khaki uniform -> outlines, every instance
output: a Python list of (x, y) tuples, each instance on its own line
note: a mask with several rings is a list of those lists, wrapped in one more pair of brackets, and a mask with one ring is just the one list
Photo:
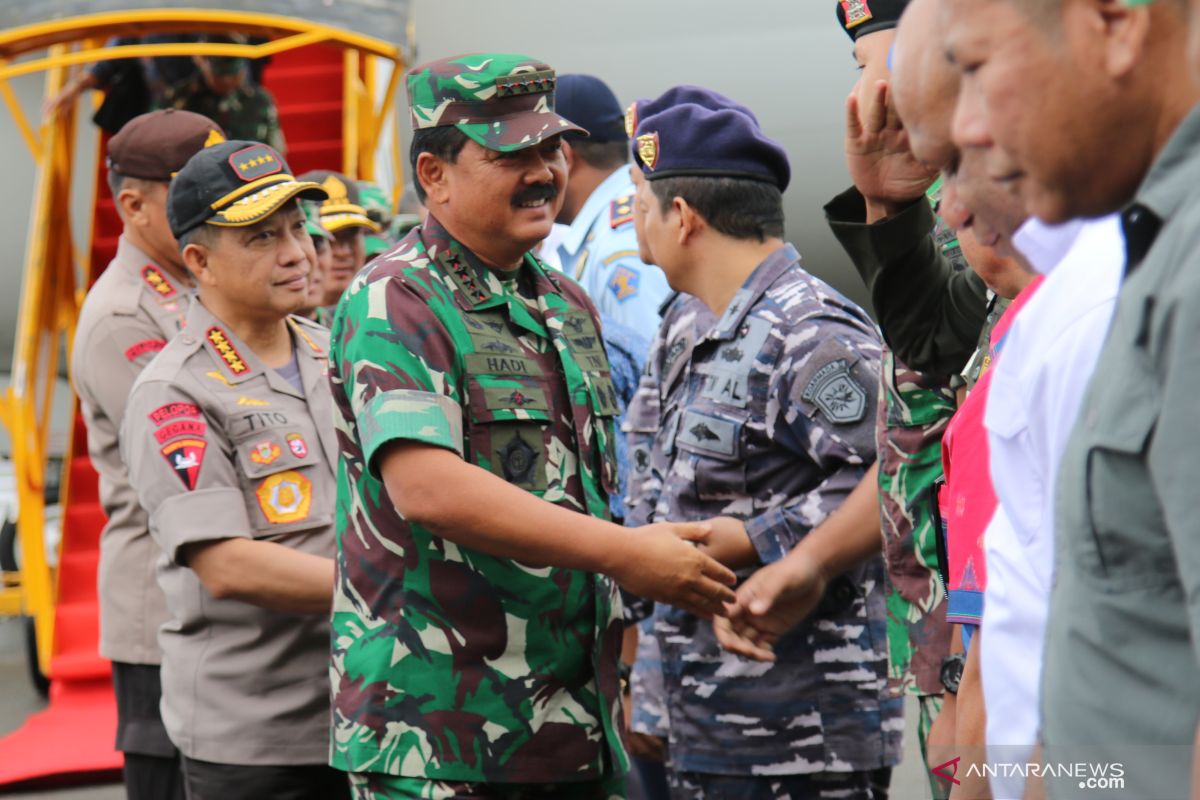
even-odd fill
[(108, 518), (99, 546), (100, 655), (120, 663), (159, 664), (160, 658), (156, 631), (168, 618), (165, 601), (154, 574), (160, 551), (149, 535), (147, 517), (129, 483), (128, 474), (118, 448), (118, 432), (131, 388), (140, 372), (181, 328), (191, 299), (191, 291), (122, 236), (115, 259), (89, 292), (82, 308), (72, 352), (71, 372), (88, 432), (89, 455), (100, 476), (100, 499)]
[(195, 573), (177, 561), (181, 548), (190, 543), (238, 537), (262, 539), (326, 558), (334, 555), (334, 464), (337, 456), (327, 372), (328, 331), (296, 316), (290, 320), (303, 393), (276, 370), (268, 368), (198, 301), (188, 314), (186, 331), (174, 339), (135, 384), (120, 438), (131, 481), (149, 517), (151, 534), (164, 552), (158, 572), (172, 619), (161, 631), (163, 719), (173, 743), (190, 759), (238, 765), (323, 764), (328, 756), (329, 695), (328, 674), (329, 624), (327, 618), (287, 614), (209, 595)]

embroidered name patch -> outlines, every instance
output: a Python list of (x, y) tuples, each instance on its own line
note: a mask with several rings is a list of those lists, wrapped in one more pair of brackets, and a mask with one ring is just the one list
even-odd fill
[(155, 438), (160, 445), (181, 436), (202, 437), (206, 434), (206, 423), (198, 420), (179, 420), (165, 425), (154, 432)]

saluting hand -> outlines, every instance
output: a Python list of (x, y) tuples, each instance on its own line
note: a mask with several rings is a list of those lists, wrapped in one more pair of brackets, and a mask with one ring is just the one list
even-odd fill
[(773, 646), (779, 638), (810, 615), (824, 594), (828, 581), (817, 564), (800, 549), (796, 549), (786, 557), (757, 571), (738, 588), (736, 601), (725, 606), (724, 616), (713, 617), (714, 631), (719, 642), (726, 650), (745, 657), (761, 661), (775, 661)]
[(705, 541), (712, 531), (710, 523), (686, 523), (664, 522), (639, 527), (632, 532), (638, 537), (636, 550), (610, 573), (623, 588), (638, 596), (675, 606), (698, 616), (707, 617), (722, 613), (723, 605), (736, 599), (731, 587), (736, 584), (736, 577), (732, 571), (701, 551), (693, 544)]
[(852, 92), (846, 100), (846, 129), (845, 148), (848, 168), (855, 186), (868, 204), (868, 222), (872, 222), (872, 206), (880, 210), (873, 216), (888, 216), (923, 195), (937, 177), (937, 171), (925, 166), (912, 155), (907, 134), (891, 100), (888, 81), (882, 80), (876, 83), (867, 108), (860, 110), (857, 95)]

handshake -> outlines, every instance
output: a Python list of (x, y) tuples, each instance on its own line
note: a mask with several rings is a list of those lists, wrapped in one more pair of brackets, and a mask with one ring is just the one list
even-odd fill
[(742, 521), (729, 517), (717, 517), (703, 522), (650, 524), (630, 531), (638, 537), (638, 559), (629, 559), (612, 571), (612, 577), (626, 590), (641, 597), (673, 605), (698, 616), (712, 617), (717, 640), (730, 652), (755, 660), (774, 661), (773, 644), (784, 634), (807, 617), (820, 602), (829, 579), (803, 548), (796, 548), (782, 560), (760, 568), (734, 590), (737, 578), (732, 570), (753, 567), (761, 562)]

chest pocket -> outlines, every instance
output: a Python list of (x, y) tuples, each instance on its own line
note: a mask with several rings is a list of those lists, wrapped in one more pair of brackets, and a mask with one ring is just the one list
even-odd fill
[(1165, 523), (1147, 465), (1148, 450), (1154, 435), (1158, 414), (1158, 404), (1146, 401), (1129, 402), (1122, 402), (1122, 414), (1106, 414), (1102, 417), (1113, 422), (1103, 430), (1091, 432), (1092, 445), (1085, 454), (1086, 494), (1088, 521), (1092, 536), (1080, 543), (1084, 549), (1074, 557), (1085, 572), (1102, 580), (1107, 589), (1121, 591), (1163, 586), (1177, 571), (1168, 538), (1163, 534)]
[(243, 484), (248, 513), (254, 522), (258, 537), (265, 538), (295, 530), (304, 530), (329, 525), (333, 522), (332, 478), (322, 461), (319, 449), (321, 445), (316, 432), (309, 420), (299, 421), (292, 419), (289, 424), (243, 432), (235, 442), (237, 465), (245, 477)]
[[(503, 358), (499, 365), (495, 358), (481, 354), (471, 354), (466, 357), (468, 369), (466, 391), (468, 401), (469, 421), (467, 440), (469, 461), (530, 492), (544, 491), (548, 484), (547, 455), (550, 451), (550, 399), (546, 382), (536, 361), (522, 356)], [(496, 366), (513, 374), (493, 374), (483, 371)]]
[(689, 458), (692, 464), (697, 497), (702, 500), (731, 500), (743, 498), (746, 492), (745, 437), (744, 422), (713, 413), (687, 410), (680, 415), (674, 435), (675, 458)]
[[(591, 314), (579, 309), (570, 309), (563, 313), (562, 325), (572, 356), (584, 373), (595, 430), (593, 434), (599, 463), (598, 465), (602, 487), (610, 495), (619, 491), (615, 438), (618, 434), (613, 420), (620, 415), (621, 405), (611, 374), (611, 369), (602, 338), (595, 326)], [(581, 443), (588, 441), (589, 430), (576, 430)]]

